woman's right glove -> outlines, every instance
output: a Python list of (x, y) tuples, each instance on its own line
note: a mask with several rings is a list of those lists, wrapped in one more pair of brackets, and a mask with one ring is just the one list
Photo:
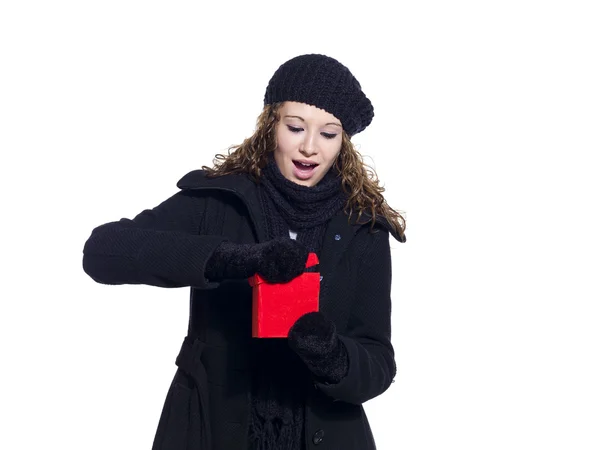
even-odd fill
[(239, 244), (228, 241), (224, 241), (218, 246), (209, 259), (206, 266), (205, 275), (210, 281), (221, 281), (225, 279), (248, 278), (258, 273), (268, 282), (275, 283), (287, 282), (304, 272), (309, 252), (307, 248), (295, 240), (288, 237), (281, 237), (263, 243), (253, 244)]

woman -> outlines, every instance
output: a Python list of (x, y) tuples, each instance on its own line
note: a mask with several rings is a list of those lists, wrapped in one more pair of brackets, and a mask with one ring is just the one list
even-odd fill
[[(95, 228), (84, 246), (83, 269), (97, 282), (109, 284), (145, 284), (163, 287), (191, 286), (189, 330), (176, 361), (178, 367), (165, 401), (152, 449), (254, 450), (322, 448), (337, 449), (375, 449), (375, 445), (362, 404), (387, 390), (396, 372), (390, 327), (391, 303), (391, 265), (389, 235), (404, 243), (404, 220), (386, 204), (376, 178), (367, 169), (349, 139), (372, 122), (373, 108), (352, 73), (338, 61), (325, 55), (311, 54), (296, 57), (279, 66), (269, 82), (255, 133), (227, 155), (216, 155), (214, 167), (190, 172), (178, 182), (179, 192), (151, 210)], [(251, 288), (247, 279), (257, 272), (270, 282), (286, 282), (303, 273), (309, 251), (318, 253), (320, 278), (320, 311), (303, 315), (294, 324), (287, 339), (251, 339)]]

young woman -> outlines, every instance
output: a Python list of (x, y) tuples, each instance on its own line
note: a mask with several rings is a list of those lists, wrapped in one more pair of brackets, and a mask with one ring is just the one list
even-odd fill
[[(375, 450), (375, 444), (362, 404), (387, 390), (397, 372), (391, 340), (391, 264), (389, 235), (404, 243), (404, 220), (384, 199), (376, 177), (364, 164), (349, 138), (368, 127), (374, 115), (371, 103), (348, 68), (326, 55), (309, 54), (296, 57), (282, 64), (269, 81), (255, 133), (226, 155), (217, 155), (213, 166), (190, 172), (178, 181), (178, 192), (151, 210), (144, 210), (133, 219), (123, 219), (95, 227), (83, 249), (83, 268), (95, 281), (107, 284), (144, 284), (163, 287), (191, 287), (189, 328), (176, 361), (178, 367), (167, 395), (154, 440), (153, 450), (199, 449), (204, 450), (292, 450), (312, 448)], [(270, 282), (284, 283), (303, 273), (309, 252), (318, 253), (320, 275), (320, 310), (300, 316), (285, 339), (253, 339), (251, 329), (251, 288), (247, 278), (257, 273)]]

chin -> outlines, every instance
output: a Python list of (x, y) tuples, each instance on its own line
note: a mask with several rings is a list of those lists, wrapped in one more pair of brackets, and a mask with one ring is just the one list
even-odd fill
[(296, 183), (297, 184), (309, 187), (313, 187), (321, 181), (322, 177), (320, 174), (315, 174), (309, 179), (305, 180), (296, 178), (292, 172), (292, 174), (290, 180)]
[(287, 177), (288, 179), (296, 184), (310, 187), (313, 186), (312, 180), (302, 180), (297, 178), (292, 174), (291, 176)]

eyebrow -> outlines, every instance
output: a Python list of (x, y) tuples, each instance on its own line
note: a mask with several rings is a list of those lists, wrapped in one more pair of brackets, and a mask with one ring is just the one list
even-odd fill
[[(290, 118), (297, 118), (304, 122), (304, 119), (300, 116), (291, 115), (287, 115), (283, 117), (285, 118), (289, 117)], [(341, 128), (342, 127), (340, 124), (331, 122), (324, 125), (332, 125), (337, 126)]]

